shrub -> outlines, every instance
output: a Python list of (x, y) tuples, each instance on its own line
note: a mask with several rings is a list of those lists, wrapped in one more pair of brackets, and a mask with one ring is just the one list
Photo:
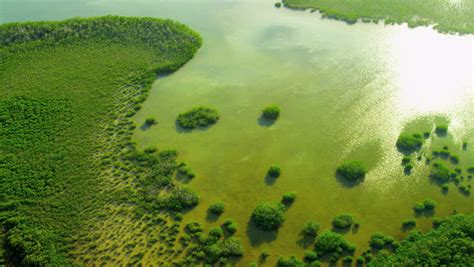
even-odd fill
[(237, 224), (231, 219), (226, 219), (223, 224), (222, 227), (230, 234), (234, 234), (237, 230)]
[(275, 5), (275, 7), (279, 8), (283, 5), (282, 4), (281, 2), (277, 2), (273, 5)]
[(405, 228), (411, 228), (416, 226), (416, 221), (413, 219), (407, 219), (402, 222), (402, 227)]
[(369, 242), (370, 247), (377, 250), (382, 249), (386, 246), (384, 245), (392, 244), (394, 241), (393, 237), (387, 236), (384, 235), (384, 234), (377, 232), (373, 234)]
[(186, 225), (184, 229), (189, 233), (192, 234), (200, 233), (203, 232), (203, 228), (201, 224), (197, 222), (194, 221), (187, 224)]
[(353, 257), (351, 256), (346, 256), (343, 258), (343, 262), (348, 263), (354, 262), (353, 261)]
[(280, 114), (280, 110), (278, 106), (276, 105), (272, 105), (265, 107), (262, 111), (262, 117), (266, 119), (272, 120), (276, 120), (279, 116)]
[(402, 164), (406, 165), (407, 164), (411, 162), (411, 156), (404, 156), (402, 159)]
[(423, 202), (424, 206), (426, 210), (434, 210), (435, 206), (436, 206), (436, 202), (432, 199), (425, 199)]
[(474, 165), (473, 166), (469, 166), (467, 169), (467, 172), (470, 173), (474, 173)]
[(318, 259), (318, 254), (314, 251), (305, 251), (304, 256), (304, 260), (309, 261), (307, 262), (312, 262)]
[(178, 174), (185, 177), (189, 179), (191, 179), (195, 177), (195, 174), (190, 167), (183, 163), (182, 163), (178, 166), (177, 170)]
[(154, 125), (157, 123), (156, 119), (151, 117), (147, 118), (146, 117), (145, 124), (149, 126)]
[(421, 136), (415, 134), (411, 135), (410, 134), (402, 133), (398, 138), (396, 144), (396, 145), (399, 149), (404, 150), (411, 152), (420, 149), (423, 144), (424, 140)]
[(223, 231), (221, 227), (215, 227), (211, 229), (209, 233), (210, 236), (213, 236), (217, 238), (221, 238), (223, 235)]
[(318, 231), (320, 227), (321, 226), (317, 223), (313, 221), (308, 221), (304, 226), (302, 232), (302, 233), (304, 236), (313, 238), (316, 237)]
[(451, 162), (455, 164), (458, 164), (460, 160), (459, 157), (460, 156), (455, 155), (451, 155), (450, 158)]
[(209, 212), (213, 214), (219, 215), (225, 212), (225, 207), (224, 203), (219, 202), (219, 203), (212, 204), (209, 208)]
[(171, 192), (167, 198), (165, 204), (167, 208), (173, 210), (180, 211), (184, 209), (193, 207), (197, 205), (199, 201), (199, 195), (193, 191), (187, 188), (177, 187), (175, 187)]
[(348, 241), (340, 234), (330, 231), (326, 231), (317, 237), (315, 244), (315, 250), (320, 257), (329, 256), (335, 257), (336, 259), (340, 257), (342, 253), (353, 253), (355, 250), (355, 246)]
[(184, 128), (189, 129), (193, 129), (199, 127), (205, 127), (214, 124), (218, 121), (219, 117), (217, 110), (210, 108), (204, 107), (196, 107), (190, 110), (185, 112), (178, 115), (177, 120), (178, 125)]
[(244, 251), (243, 246), (240, 240), (240, 239), (234, 237), (230, 237), (226, 239), (221, 243), (222, 256), (233, 257), (239, 257), (243, 256)]
[(285, 207), (281, 203), (275, 202), (264, 202), (257, 205), (252, 214), (252, 218), (257, 228), (264, 231), (275, 231), (280, 227), (284, 220), (285, 211)]
[(333, 219), (332, 224), (334, 228), (343, 229), (349, 228), (351, 227), (353, 223), (353, 219), (351, 214), (342, 214), (340, 215), (339, 215)]
[(447, 133), (448, 129), (448, 125), (444, 124), (441, 124), (436, 126), (435, 131), (438, 135), (445, 135)]
[(441, 163), (437, 163), (437, 164), (433, 166), (433, 168), (430, 173), (430, 177), (438, 182), (443, 183), (449, 182), (451, 176), (451, 172), (450, 171), (446, 166)]
[(420, 202), (417, 203), (416, 202), (413, 208), (415, 212), (420, 213), (424, 211), (425, 210), (425, 206), (424, 203)]
[(277, 263), (277, 267), (303, 267), (305, 266), (304, 262), (298, 259), (294, 256), (289, 256), (291, 257), (281, 257), (279, 258)]
[(276, 178), (280, 176), (281, 174), (281, 169), (280, 167), (276, 165), (272, 165), (269, 169), (267, 175), (271, 177)]
[(296, 193), (294, 192), (286, 192), (288, 193), (284, 193), (282, 197), (282, 202), (286, 204), (290, 204), (293, 203), (296, 197)]
[(362, 180), (365, 176), (367, 172), (367, 170), (363, 163), (359, 161), (348, 161), (340, 165), (337, 169), (337, 173), (339, 174), (346, 179), (354, 182)]
[(409, 172), (408, 173), (412, 171), (410, 170), (412, 170), (414, 166), (410, 163), (409, 163), (405, 165), (404, 168), (405, 172)]

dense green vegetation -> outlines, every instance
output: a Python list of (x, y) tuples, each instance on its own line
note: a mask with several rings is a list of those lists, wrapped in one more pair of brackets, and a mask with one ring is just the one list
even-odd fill
[(414, 134), (410, 135), (411, 134), (402, 133), (397, 140), (396, 145), (399, 149), (411, 153), (415, 151), (420, 149), (422, 147), (424, 140), (422, 136), (418, 134)]
[(364, 179), (367, 172), (367, 169), (362, 162), (358, 161), (347, 161), (340, 165), (337, 169), (337, 173), (343, 177), (344, 178), (352, 182), (356, 182), (360, 181)]
[(296, 9), (308, 9), (319, 10), (326, 17), (353, 23), (360, 19), (367, 22), (377, 22), (383, 20), (386, 24), (403, 23), (407, 23), (410, 27), (434, 25), (435, 29), (441, 32), (453, 33), (470, 34), (474, 33), (474, 3), (470, 1), (421, 0), (402, 1), (384, 0), (366, 0), (362, 1), (344, 0), (282, 0), (285, 6)]
[(432, 230), (425, 234), (415, 231), (411, 232), (407, 238), (402, 241), (394, 254), (378, 254), (371, 263), (375, 266), (389, 266), (393, 265), (408, 266), (472, 266), (474, 263), (474, 215), (459, 215), (454, 215), (442, 220), (439, 224), (437, 228)]
[(225, 207), (224, 203), (220, 202), (218, 203), (212, 204), (209, 208), (209, 212), (213, 213), (214, 214), (219, 215), (225, 212)]
[(283, 224), (285, 217), (285, 207), (281, 203), (275, 202), (264, 202), (257, 205), (252, 214), (252, 219), (256, 226), (258, 228), (264, 231), (276, 231)]
[(200, 127), (206, 127), (214, 124), (218, 121), (219, 117), (218, 111), (212, 108), (202, 107), (195, 107), (188, 111), (182, 113), (178, 115), (177, 120), (177, 124), (183, 128), (188, 129), (192, 129)]
[[(70, 253), (74, 245), (86, 246), (91, 240), (77, 238), (92, 227), (104, 205), (118, 205), (122, 202), (135, 203), (146, 210), (158, 208), (179, 209), (197, 204), (197, 195), (172, 183), (170, 179), (176, 168), (176, 153), (170, 152), (151, 153), (137, 152), (131, 138), (132, 125), (130, 118), (139, 108), (158, 73), (171, 73), (191, 59), (201, 43), (200, 37), (186, 27), (173, 21), (145, 18), (102, 17), (87, 19), (75, 19), (58, 22), (13, 23), (0, 26), (0, 57), (2, 61), (0, 69), (0, 184), (0, 221), (4, 232), (6, 255), (10, 264), (27, 266), (66, 265), (70, 263)], [(141, 192), (162, 189), (161, 197), (149, 202)], [(128, 188), (120, 184), (127, 180)]]
[(267, 173), (268, 176), (274, 178), (278, 178), (281, 174), (281, 169), (280, 167), (276, 165), (272, 165), (269, 169)]
[(337, 229), (346, 229), (351, 227), (353, 223), (353, 219), (351, 214), (342, 214), (335, 217), (332, 222), (333, 227)]
[(269, 120), (277, 120), (280, 114), (280, 108), (276, 105), (269, 105), (262, 110), (262, 117)]
[(330, 261), (335, 262), (345, 254), (350, 254), (354, 253), (355, 249), (355, 245), (346, 240), (341, 234), (330, 231), (325, 231), (316, 238), (315, 246), (315, 250), (319, 257), (330, 257)]

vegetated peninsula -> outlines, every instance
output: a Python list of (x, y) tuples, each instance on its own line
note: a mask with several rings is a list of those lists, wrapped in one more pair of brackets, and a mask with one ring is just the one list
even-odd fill
[(384, 21), (388, 24), (396, 24), (407, 23), (410, 27), (434, 25), (434, 28), (440, 32), (447, 33), (474, 34), (474, 1), (421, 0), (400, 1), (386, 0), (366, 0), (362, 1), (344, 0), (283, 0), (283, 4), (289, 8), (298, 9), (308, 9), (319, 10), (326, 17), (353, 23), (360, 19), (367, 22), (372, 22)]
[[(87, 19), (78, 18), (57, 22), (32, 22), (0, 25), (0, 142), (0, 216), (2, 244), (0, 251), (10, 266), (69, 266), (74, 259), (82, 264), (104, 261), (114, 265), (112, 254), (97, 252), (98, 242), (105, 245), (105, 239), (118, 247), (114, 251), (116, 258), (129, 252), (119, 234), (111, 234), (117, 226), (126, 228), (125, 219), (132, 230), (142, 220), (137, 211), (167, 209), (179, 210), (196, 204), (199, 198), (195, 193), (172, 183), (170, 178), (176, 170), (176, 152), (149, 149), (144, 152), (137, 151), (131, 137), (134, 126), (130, 119), (140, 108), (157, 74), (173, 72), (192, 58), (201, 44), (200, 36), (187, 27), (174, 21), (149, 18), (133, 18), (109, 16)], [(160, 191), (160, 198), (151, 201), (145, 197), (148, 190)], [(110, 218), (108, 226), (101, 228), (100, 219)]]

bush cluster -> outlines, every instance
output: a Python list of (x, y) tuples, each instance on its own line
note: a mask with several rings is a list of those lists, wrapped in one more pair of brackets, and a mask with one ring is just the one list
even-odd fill
[(359, 181), (365, 178), (366, 172), (367, 174), (367, 169), (362, 162), (358, 161), (347, 161), (340, 165), (337, 169), (337, 173), (346, 179), (353, 182)]
[(183, 128), (188, 129), (193, 129), (199, 127), (206, 127), (216, 123), (219, 119), (219, 115), (216, 109), (201, 106), (193, 108), (192, 109), (178, 115), (177, 120), (177, 124)]
[(252, 214), (252, 219), (258, 229), (265, 231), (276, 231), (281, 226), (284, 221), (285, 217), (285, 207), (281, 203), (275, 202), (264, 202), (257, 205)]

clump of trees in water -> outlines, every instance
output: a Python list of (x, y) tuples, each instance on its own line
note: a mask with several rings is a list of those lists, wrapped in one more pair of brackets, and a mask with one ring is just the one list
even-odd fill
[(280, 109), (277, 105), (273, 104), (266, 107), (262, 110), (262, 117), (269, 120), (277, 120), (280, 115)]
[(265, 231), (276, 231), (283, 224), (285, 217), (285, 207), (283, 204), (276, 202), (262, 202), (257, 205), (252, 214), (252, 219), (258, 229)]
[(176, 121), (179, 126), (186, 129), (194, 129), (200, 127), (206, 127), (214, 124), (218, 121), (219, 117), (217, 110), (212, 108), (200, 106), (179, 114)]
[(209, 212), (216, 215), (220, 215), (225, 212), (225, 207), (224, 203), (220, 202), (213, 204), (209, 207)]
[(356, 182), (360, 181), (364, 179), (367, 172), (367, 169), (364, 164), (360, 161), (347, 161), (340, 165), (337, 169), (337, 173), (343, 177), (344, 178), (352, 182)]
[(267, 173), (268, 176), (274, 178), (278, 178), (281, 174), (281, 169), (280, 167), (276, 165), (272, 165), (269, 169)]
[(412, 134), (402, 133), (398, 138), (396, 144), (397, 147), (401, 150), (407, 151), (409, 152), (413, 152), (420, 149), (422, 146), (424, 142), (424, 138), (419, 134)]
[(339, 229), (347, 229), (351, 228), (354, 221), (353, 222), (353, 217), (351, 214), (347, 213), (336, 216), (332, 221), (332, 224), (334, 228)]

